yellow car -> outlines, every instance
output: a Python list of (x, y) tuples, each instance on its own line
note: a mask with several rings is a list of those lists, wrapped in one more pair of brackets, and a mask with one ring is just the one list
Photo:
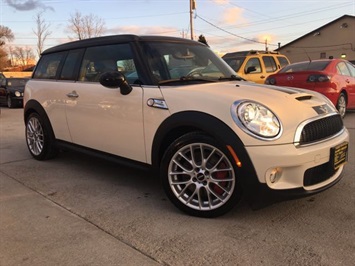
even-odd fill
[(290, 63), (287, 57), (277, 52), (263, 51), (255, 51), (245, 51), (229, 53), (225, 54), (222, 58), (228, 63), (239, 76), (249, 81), (252, 81), (258, 83), (263, 84), (268, 76), (275, 73), (283, 67)]

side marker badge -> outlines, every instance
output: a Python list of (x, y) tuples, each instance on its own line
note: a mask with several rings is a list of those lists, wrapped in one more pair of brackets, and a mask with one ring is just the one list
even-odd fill
[(165, 101), (166, 100), (161, 99), (157, 99), (149, 98), (147, 101), (147, 105), (151, 107), (162, 109), (168, 109), (167, 105)]

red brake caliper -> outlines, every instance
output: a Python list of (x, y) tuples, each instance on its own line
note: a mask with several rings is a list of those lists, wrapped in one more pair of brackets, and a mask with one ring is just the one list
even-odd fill
[[(216, 194), (221, 195), (222, 195), (224, 191), (221, 187), (223, 187), (225, 186), (227, 182), (225, 181), (221, 182), (219, 182), (219, 186), (215, 184), (213, 185), (213, 189)], [(217, 179), (224, 179), (226, 178), (228, 174), (227, 171), (223, 171), (215, 173), (214, 177)], [(221, 162), (218, 167), (218, 169), (222, 169), (226, 167), (226, 164), (223, 162)]]

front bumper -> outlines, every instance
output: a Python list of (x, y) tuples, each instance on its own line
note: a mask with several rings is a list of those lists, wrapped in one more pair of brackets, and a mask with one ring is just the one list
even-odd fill
[(19, 97), (13, 96), (11, 99), (13, 104), (18, 106), (22, 106), (23, 104), (23, 97)]
[(317, 193), (326, 189), (337, 183), (340, 179), (344, 167), (340, 166), (338, 169), (334, 170), (331, 158), (331, 149), (336, 146), (349, 141), (349, 134), (345, 128), (341, 135), (316, 144), (303, 147), (297, 147), (292, 144), (269, 146), (259, 146), (245, 147), (248, 153), (254, 166), (259, 184), (254, 184), (254, 188), (248, 188), (249, 194), (252, 193), (249, 197), (257, 200), (267, 200), (268, 197), (276, 199), (279, 197), (283, 199), (305, 196)]

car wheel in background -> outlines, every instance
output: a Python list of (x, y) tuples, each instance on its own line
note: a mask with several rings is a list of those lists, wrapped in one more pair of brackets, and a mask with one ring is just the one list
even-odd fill
[(337, 106), (336, 107), (340, 114), (343, 119), (346, 113), (346, 107), (347, 103), (346, 101), (346, 97), (344, 93), (341, 93), (339, 97), (337, 102)]
[(31, 113), (26, 121), (26, 140), (28, 148), (31, 154), (35, 159), (40, 160), (44, 160), (49, 159), (53, 157), (58, 153), (54, 146), (54, 135), (51, 129), (49, 124), (44, 122), (43, 118), (36, 113)]
[(217, 217), (227, 212), (235, 206), (239, 200), (241, 195), (241, 191), (236, 174), (237, 172), (226, 148), (218, 143), (212, 138), (200, 132), (193, 132), (184, 135), (173, 142), (166, 151), (163, 157), (161, 167), (161, 176), (163, 187), (168, 197), (176, 207), (190, 215), (201, 217)]
[(14, 107), (13, 102), (11, 96), (8, 95), (6, 98), (7, 106), (9, 108), (13, 108)]

